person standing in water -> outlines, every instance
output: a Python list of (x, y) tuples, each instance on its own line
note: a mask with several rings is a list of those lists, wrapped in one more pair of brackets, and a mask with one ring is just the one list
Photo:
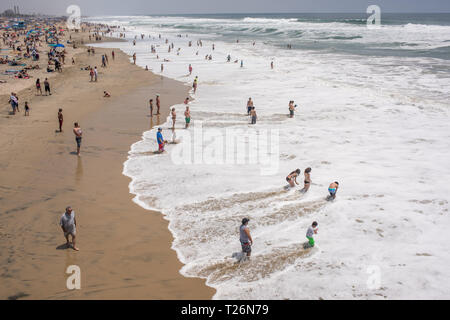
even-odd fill
[(250, 259), (252, 249), (250, 248), (253, 244), (253, 239), (252, 239), (248, 225), (249, 220), (248, 218), (244, 218), (240, 227), (240, 242), (241, 244), (242, 252), (247, 255), (247, 259)]
[(185, 116), (186, 125), (185, 128), (186, 130), (189, 126), (191, 121), (191, 118), (189, 106), (186, 106), (186, 109), (184, 114)]
[(153, 115), (153, 99), (150, 99), (149, 102), (150, 113), (150, 117), (154, 116)]
[(252, 109), (250, 113), (251, 119), (251, 124), (256, 124), (257, 116), (255, 107), (252, 107)]
[(171, 113), (173, 124), (172, 129), (175, 129), (176, 117), (176, 109), (174, 108), (173, 107)]
[(196, 76), (194, 80), (193, 85), (194, 94), (195, 94), (197, 89), (198, 83), (198, 76)]
[(60, 221), (60, 225), (64, 234), (64, 236), (66, 239), (66, 243), (67, 247), (70, 247), (69, 234), (72, 238), (72, 247), (75, 251), (79, 251), (79, 250), (76, 246), (76, 227), (77, 223), (76, 222), (75, 213), (69, 205), (61, 217)]
[(189, 75), (191, 75), (193, 70), (192, 66), (191, 65), (190, 63), (189, 65), (189, 69), (188, 67), (189, 71)]
[(250, 113), (254, 105), (251, 97), (250, 97), (247, 103), (247, 112), (249, 116), (250, 114)]
[(289, 184), (291, 188), (295, 187), (295, 183), (297, 185), (299, 185), (299, 184), (296, 179), (300, 175), (301, 171), (299, 168), (291, 173), (286, 177), (286, 180)]
[(328, 190), (330, 194), (327, 199), (330, 200), (334, 200), (336, 198), (336, 194), (339, 187), (339, 182), (335, 182), (331, 183), (328, 189)]
[(157, 112), (156, 115), (160, 115), (160, 96), (161, 95), (157, 94), (156, 99)]
[(77, 146), (77, 155), (80, 156), (80, 151), (82, 139), (82, 131), (78, 123), (74, 123), (74, 127), (73, 131), (75, 135)]
[(162, 135), (162, 128), (158, 128), (157, 138), (157, 142), (159, 146), (159, 152), (161, 153), (165, 151), (164, 149), (165, 143), (164, 139)]
[(308, 246), (303, 247), (305, 248), (305, 249), (314, 247), (315, 243), (313, 236), (318, 233), (318, 224), (317, 222), (313, 222), (311, 226), (307, 229), (306, 237), (308, 240)]
[(304, 183), (304, 188), (300, 191), (304, 193), (305, 193), (309, 190), (311, 183), (311, 181), (310, 174), (312, 170), (311, 168), (307, 168), (306, 170), (305, 168), (304, 174), (305, 178)]
[(293, 118), (294, 116), (295, 108), (298, 106), (294, 105), (294, 101), (290, 101), (289, 104), (289, 108), (290, 118)]

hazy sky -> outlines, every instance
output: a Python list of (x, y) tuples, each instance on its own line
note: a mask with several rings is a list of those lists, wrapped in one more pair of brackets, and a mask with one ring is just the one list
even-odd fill
[(215, 13), (258, 13), (283, 12), (365, 12), (368, 5), (375, 4), (380, 6), (382, 12), (450, 12), (450, 0), (321, 0), (157, 0), (39, 0), (1, 0), (0, 11), (11, 8), (15, 5), (19, 5), (22, 13), (41, 13), (65, 15), (67, 7), (72, 4), (79, 5), (83, 15), (89, 16), (98, 15), (127, 15), (140, 14)]

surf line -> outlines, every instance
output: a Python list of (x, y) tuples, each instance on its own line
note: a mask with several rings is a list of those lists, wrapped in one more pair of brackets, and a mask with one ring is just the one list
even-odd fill
[(215, 311), (215, 307), (206, 307), (198, 306), (200, 307), (192, 306), (189, 303), (187, 307), (182, 307), (181, 314), (184, 315), (208, 315), (211, 319), (213, 316)]

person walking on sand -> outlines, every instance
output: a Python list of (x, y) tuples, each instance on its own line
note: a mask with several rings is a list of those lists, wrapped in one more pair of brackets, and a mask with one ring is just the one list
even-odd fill
[(41, 96), (43, 95), (41, 85), (39, 77), (36, 81), (36, 88), (38, 94), (39, 92)]
[(172, 108), (171, 112), (172, 120), (173, 124), (172, 129), (175, 129), (176, 117), (176, 109), (174, 108)]
[(98, 78), (98, 71), (96, 65), (94, 69), (94, 74), (95, 82), (97, 82)]
[(336, 194), (339, 187), (339, 182), (335, 182), (331, 183), (328, 189), (328, 190), (330, 194), (327, 199), (328, 200), (334, 200), (336, 198)]
[(64, 111), (60, 108), (58, 112), (58, 116), (59, 128), (59, 132), (62, 132), (63, 119), (63, 115), (62, 111)]
[(12, 109), (12, 114), (15, 115), (17, 106), (18, 105), (18, 101), (16, 97), (13, 92), (12, 92), (10, 96), (10, 100), (9, 101), (11, 105)]
[(286, 178), (286, 180), (289, 184), (291, 188), (295, 187), (295, 183), (297, 185), (299, 185), (299, 184), (296, 179), (300, 175), (301, 171), (302, 170), (298, 169), (297, 170), (290, 173)]
[(154, 116), (153, 115), (153, 99), (150, 99), (149, 102), (150, 113), (150, 117)]
[(94, 72), (93, 68), (90, 68), (90, 82), (93, 82), (94, 78)]
[[(65, 213), (62, 214), (60, 221), (60, 225), (64, 234), (64, 236), (66, 239), (66, 243), (67, 247), (72, 247), (75, 251), (79, 251), (79, 250), (76, 246), (76, 229), (77, 221), (76, 223), (75, 213), (69, 205), (66, 209)], [(69, 240), (69, 236), (73, 237), (72, 238), (72, 246)]]
[(25, 109), (25, 113), (24, 116), (29, 116), (29, 112), (30, 108), (29, 107), (28, 102), (25, 102), (24, 109)]
[(309, 189), (311, 184), (311, 181), (310, 174), (312, 170), (311, 168), (307, 168), (306, 170), (305, 168), (304, 174), (305, 178), (304, 183), (304, 187), (301, 191), (302, 193), (306, 193)]
[(47, 96), (47, 94), (48, 92), (48, 95), (51, 95), (50, 86), (49, 82), (47, 78), (45, 78), (44, 84), (46, 96)]
[(184, 114), (185, 116), (186, 125), (185, 128), (186, 130), (189, 126), (191, 121), (191, 118), (189, 106), (186, 106), (186, 109)]
[(135, 65), (136, 63), (136, 53), (134, 53), (133, 56), (133, 61)]
[(160, 96), (161, 95), (157, 94), (156, 99), (157, 112), (156, 115), (160, 115)]
[(311, 226), (307, 229), (306, 237), (308, 240), (308, 244), (307, 242), (304, 246), (304, 249), (306, 249), (314, 247), (315, 243), (314, 238), (314, 234), (317, 234), (318, 232), (318, 223), (314, 221)]
[(115, 53), (116, 52), (112, 51), (112, 57), (114, 61), (115, 59)]
[(75, 135), (77, 146), (77, 155), (80, 156), (80, 151), (82, 139), (82, 131), (78, 123), (74, 123), (74, 127), (73, 131)]
[(242, 251), (247, 257), (247, 259), (250, 259), (252, 248), (251, 248), (253, 244), (253, 240), (251, 236), (249, 227), (248, 226), (248, 222), (251, 221), (247, 218), (244, 218), (240, 227), (240, 240)]
[(162, 128), (158, 128), (157, 138), (157, 142), (159, 147), (159, 153), (163, 153), (165, 151), (164, 148), (166, 142), (165, 141), (162, 134)]

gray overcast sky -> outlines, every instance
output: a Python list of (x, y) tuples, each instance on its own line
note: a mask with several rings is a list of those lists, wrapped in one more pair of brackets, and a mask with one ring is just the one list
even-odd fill
[(308, 12), (365, 12), (368, 5), (375, 4), (381, 7), (382, 12), (450, 12), (450, 0), (321, 0), (157, 0), (41, 0), (1, 0), (0, 11), (11, 8), (15, 5), (19, 5), (22, 13), (41, 13), (65, 15), (67, 7), (72, 4), (79, 5), (83, 15), (91, 16), (96, 15), (122, 15), (145, 14), (158, 14), (205, 13), (243, 13)]

